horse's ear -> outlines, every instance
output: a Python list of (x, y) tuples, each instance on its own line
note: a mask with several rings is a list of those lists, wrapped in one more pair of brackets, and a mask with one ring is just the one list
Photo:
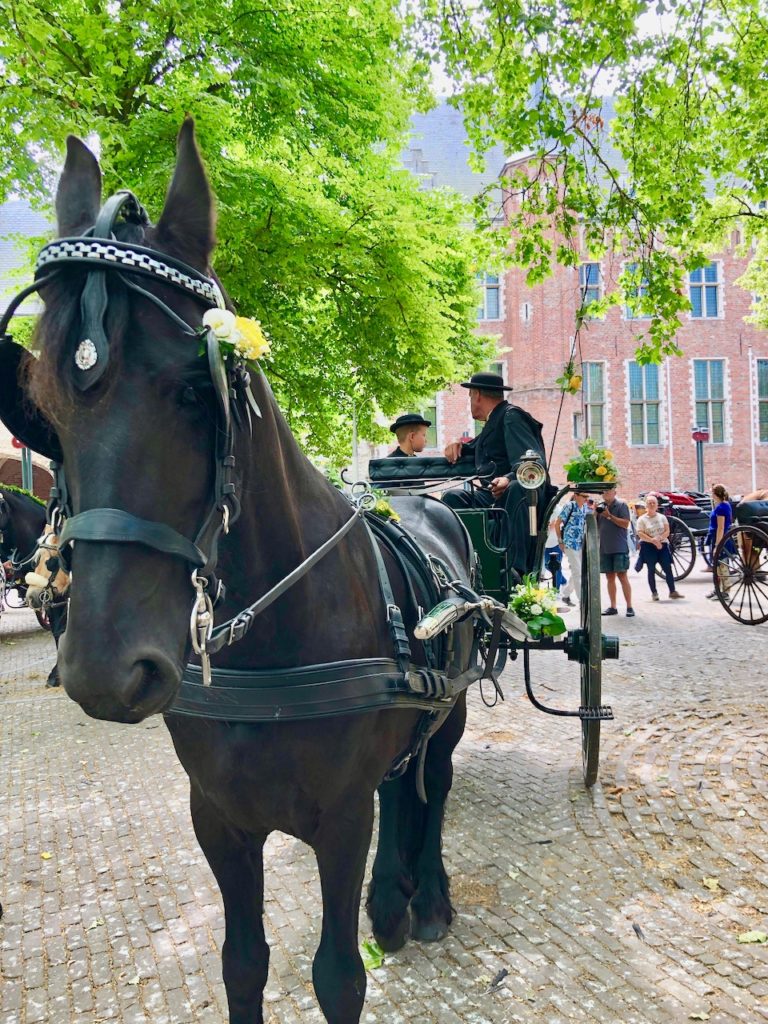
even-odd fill
[(67, 154), (64, 167), (58, 186), (56, 198), (56, 209), (59, 235), (63, 237), (79, 235), (95, 223), (101, 205), (101, 172), (96, 158), (79, 138), (71, 135), (67, 137)]
[(178, 135), (176, 168), (167, 195), (164, 208), (157, 225), (158, 241), (165, 247), (170, 247), (178, 257), (203, 270), (207, 269), (211, 252), (215, 243), (215, 212), (213, 199), (203, 163), (196, 143), (193, 118), (187, 117)]

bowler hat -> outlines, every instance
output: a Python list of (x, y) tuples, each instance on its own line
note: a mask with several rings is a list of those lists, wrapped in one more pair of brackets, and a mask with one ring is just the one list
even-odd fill
[(429, 421), (419, 414), (413, 413), (408, 413), (398, 417), (395, 422), (390, 425), (390, 431), (394, 433), (398, 428), (406, 426), (418, 426), (422, 425), (427, 427), (431, 426), (431, 421)]
[(488, 372), (480, 372), (472, 375), (469, 381), (461, 383), (461, 387), (466, 388), (470, 388), (485, 391), (498, 391), (500, 392), (513, 390), (511, 386), (504, 385), (503, 379), (500, 375)]

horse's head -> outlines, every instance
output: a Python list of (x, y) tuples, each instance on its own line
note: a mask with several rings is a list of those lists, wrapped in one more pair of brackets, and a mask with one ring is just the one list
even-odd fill
[[(91, 246), (92, 261), (68, 257), (64, 242), (47, 247), (54, 273), (41, 290), (46, 307), (38, 330), (39, 359), (27, 370), (30, 398), (55, 427), (62, 454), (71, 515), (61, 536), (73, 578), (67, 630), (59, 651), (59, 669), (66, 692), (94, 717), (133, 723), (170, 706), (189, 655), (189, 621), (194, 593), (189, 579), (196, 569), (209, 573), (208, 557), (220, 532), (227, 498), (222, 482), (222, 404), (229, 401), (218, 349), (196, 332), (218, 289), (209, 278), (209, 260), (214, 241), (213, 202), (190, 120), (180, 131), (175, 172), (158, 225), (152, 226), (136, 200), (114, 197), (101, 207), (101, 175), (96, 159), (80, 141), (71, 137), (56, 200), (59, 237)], [(117, 255), (92, 250), (92, 239), (115, 238)], [(160, 262), (159, 273), (144, 261)], [(187, 276), (186, 286), (174, 276)]]
[(51, 602), (64, 600), (70, 586), (70, 577), (63, 567), (59, 553), (59, 539), (52, 526), (47, 524), (39, 542), (33, 567), (24, 577), (24, 581), (27, 585), (26, 604), (38, 610)]

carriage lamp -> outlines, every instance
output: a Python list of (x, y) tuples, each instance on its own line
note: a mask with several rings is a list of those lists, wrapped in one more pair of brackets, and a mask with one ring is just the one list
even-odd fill
[(521, 487), (529, 491), (529, 536), (536, 537), (538, 532), (537, 511), (537, 490), (546, 481), (546, 472), (539, 454), (531, 449), (524, 453), (523, 457), (516, 470), (516, 478)]

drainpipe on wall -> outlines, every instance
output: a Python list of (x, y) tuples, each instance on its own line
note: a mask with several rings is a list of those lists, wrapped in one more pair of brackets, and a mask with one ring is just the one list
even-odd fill
[(669, 459), (670, 485), (670, 490), (674, 492), (676, 488), (675, 479), (675, 467), (673, 445), (672, 414), (672, 399), (671, 382), (670, 357), (667, 356), (665, 360), (666, 368), (667, 411), (667, 428)]
[(750, 410), (749, 415), (750, 437), (751, 470), (752, 488), (753, 492), (757, 488), (756, 479), (756, 462), (755, 439), (756, 433), (753, 370), (753, 358), (752, 347), (749, 345), (748, 352), (749, 394), (749, 404)]

